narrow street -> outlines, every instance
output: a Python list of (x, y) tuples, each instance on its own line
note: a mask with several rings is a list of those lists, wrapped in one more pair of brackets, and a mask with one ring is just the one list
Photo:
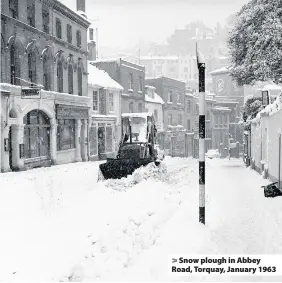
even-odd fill
[[(97, 183), (98, 163), (94, 162), (71, 164), (16, 173), (0, 174), (0, 221), (3, 229), (0, 238), (0, 263), (2, 267), (0, 273), (1, 280), (29, 280), (94, 281), (117, 280), (123, 281), (150, 280), (183, 280), (184, 278), (169, 278), (167, 271), (167, 256), (172, 253), (220, 253), (282, 253), (282, 233), (280, 228), (282, 223), (280, 198), (274, 199), (266, 199), (260, 186), (268, 182), (255, 172), (245, 167), (241, 160), (215, 159), (207, 161), (206, 200), (206, 227), (198, 223), (198, 160), (168, 157), (162, 169), (158, 171), (154, 168), (140, 169), (132, 176), (125, 179)], [(192, 280), (205, 279), (197, 277)], [(224, 277), (214, 279), (219, 281)]]

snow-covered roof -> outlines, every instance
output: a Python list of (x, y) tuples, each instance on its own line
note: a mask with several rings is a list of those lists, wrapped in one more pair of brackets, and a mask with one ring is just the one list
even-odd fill
[(258, 90), (282, 90), (282, 86), (281, 85), (273, 84), (269, 84), (265, 85), (261, 88)]
[(104, 58), (98, 59), (94, 61), (90, 61), (88, 62), (96, 63), (111, 62), (119, 62), (121, 58), (119, 57), (113, 57), (111, 58)]
[(216, 106), (212, 109), (214, 110), (223, 111), (231, 111), (231, 109), (227, 107), (224, 107)]
[(230, 72), (231, 68), (226, 67), (222, 67), (222, 68), (217, 69), (209, 73), (212, 75), (215, 74), (226, 73)]
[(89, 72), (88, 79), (88, 84), (95, 86), (106, 88), (114, 89), (119, 90), (123, 90), (123, 87), (118, 83), (110, 77), (108, 73), (102, 70), (100, 70), (96, 67), (94, 66), (90, 63), (88, 63), (88, 74)]
[(148, 102), (162, 104), (164, 104), (164, 102), (162, 98), (156, 93), (154, 93), (154, 98), (150, 97), (149, 95), (145, 94), (145, 101)]

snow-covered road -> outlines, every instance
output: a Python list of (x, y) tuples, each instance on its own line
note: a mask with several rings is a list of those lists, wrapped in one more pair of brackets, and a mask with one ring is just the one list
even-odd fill
[[(282, 253), (282, 213), (281, 198), (266, 199), (260, 186), (267, 183), (258, 173), (244, 167), (241, 160), (225, 160), (215, 159), (207, 161), (206, 192), (207, 190), (206, 227), (198, 223), (198, 165), (195, 159), (167, 158), (163, 170), (150, 176), (147, 170), (140, 170), (127, 179), (97, 183), (98, 162), (71, 164), (16, 173), (0, 174), (0, 221), (1, 225), (0, 242), (0, 280), (53, 281), (93, 281), (118, 280), (147, 281), (172, 280), (167, 273), (167, 256), (172, 253)], [(173, 278), (178, 281), (184, 279)]]

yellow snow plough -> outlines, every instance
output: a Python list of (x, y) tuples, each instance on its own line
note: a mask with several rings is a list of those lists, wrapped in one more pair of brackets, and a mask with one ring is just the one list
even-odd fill
[(153, 114), (148, 113), (126, 113), (122, 115), (122, 134), (122, 138), (120, 142), (116, 158), (108, 158), (107, 161), (99, 166), (99, 173), (98, 180), (111, 179), (120, 179), (132, 174), (139, 167), (148, 165), (149, 163), (153, 162), (157, 165), (159, 165), (164, 156), (159, 156), (158, 151), (155, 147), (156, 143), (156, 135), (157, 131)]

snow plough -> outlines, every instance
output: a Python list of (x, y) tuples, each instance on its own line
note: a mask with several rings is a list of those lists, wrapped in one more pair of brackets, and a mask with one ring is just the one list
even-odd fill
[(156, 137), (157, 131), (154, 116), (149, 113), (123, 113), (121, 121), (121, 141), (120, 141), (117, 153), (116, 158), (107, 158), (106, 163), (100, 164), (98, 180), (113, 179), (120, 179), (132, 174), (137, 169), (142, 166), (145, 166), (153, 162), (158, 166), (164, 157), (163, 155), (159, 156), (159, 152), (156, 146)]

